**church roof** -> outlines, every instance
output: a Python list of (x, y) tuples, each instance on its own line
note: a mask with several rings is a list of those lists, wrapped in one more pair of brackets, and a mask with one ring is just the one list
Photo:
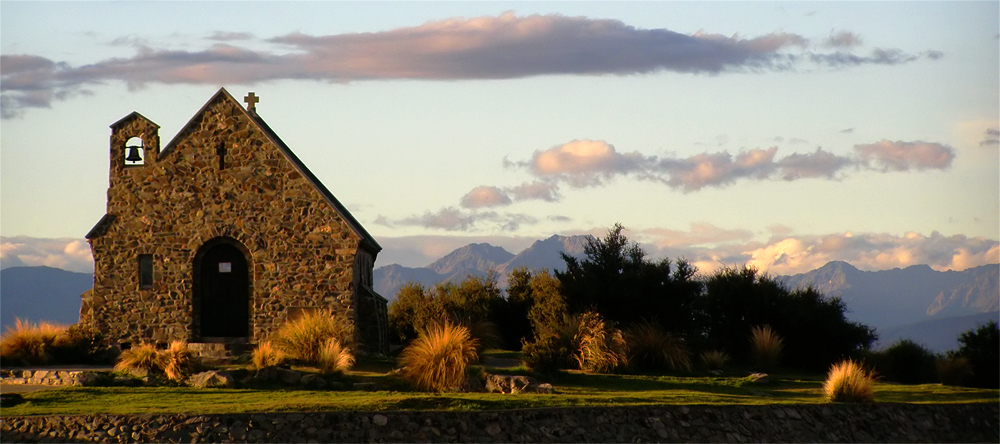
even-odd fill
[[(367, 245), (376, 252), (381, 251), (382, 247), (377, 242), (342, 204), (305, 165), (277, 135), (255, 112), (249, 112), (223, 87), (197, 112), (193, 116), (165, 147), (159, 155), (159, 159), (165, 159), (178, 145), (189, 128), (193, 128), (197, 119), (207, 110), (212, 103), (219, 99), (232, 101), (238, 109), (242, 111), (246, 117), (258, 127), (262, 132), (282, 153), (291, 163), (297, 171), (311, 183), (334, 209), (341, 215), (344, 220), (361, 238), (363, 243)], [(125, 121), (131, 114), (118, 122)]]

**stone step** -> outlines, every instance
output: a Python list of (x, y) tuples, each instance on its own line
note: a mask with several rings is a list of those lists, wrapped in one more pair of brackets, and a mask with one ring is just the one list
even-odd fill
[(188, 349), (195, 353), (205, 364), (214, 365), (223, 365), (233, 363), (239, 356), (253, 348), (253, 345), (240, 341), (228, 341), (226, 342), (212, 342), (188, 343)]

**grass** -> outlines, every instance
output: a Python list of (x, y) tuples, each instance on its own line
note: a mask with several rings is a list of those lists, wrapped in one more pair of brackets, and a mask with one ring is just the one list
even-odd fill
[(874, 387), (876, 383), (875, 376), (872, 372), (851, 360), (845, 360), (831, 367), (823, 386), (825, 398), (831, 402), (869, 403), (874, 402)]
[(769, 325), (754, 326), (751, 333), (751, 354), (758, 369), (764, 371), (771, 371), (777, 367), (780, 355), (784, 347), (783, 340), (778, 333), (773, 330)]
[(647, 321), (632, 326), (625, 331), (625, 337), (629, 351), (629, 363), (632, 368), (643, 370), (661, 370), (665, 369), (690, 371), (692, 367), (689, 352), (681, 339), (663, 330), (660, 326)]
[(283, 325), (271, 339), (272, 343), (290, 359), (296, 359), (308, 363), (320, 363), (320, 356), (329, 339), (333, 338), (346, 348), (352, 348), (352, 341), (353, 335), (351, 323), (343, 316), (335, 314), (328, 310), (317, 310), (303, 313), (300, 317)]
[(0, 339), (0, 357), (6, 361), (19, 362), (30, 364), (44, 364), (49, 360), (52, 349), (67, 330), (67, 326), (45, 322), (35, 324), (17, 317), (14, 326), (7, 329)]
[[(326, 391), (291, 389), (263, 390), (237, 389), (198, 389), (182, 387), (77, 387), (47, 390), (25, 394), (26, 403), (3, 409), (0, 415), (114, 414), (185, 413), (213, 414), (259, 412), (326, 411), (458, 410), (496, 410), (501, 409), (600, 406), (815, 404), (825, 403), (822, 376), (772, 375), (773, 383), (753, 386), (745, 377), (722, 377), (651, 375), (646, 376), (591, 374), (576, 371), (564, 372), (551, 380), (557, 391), (556, 395), (527, 394), (509, 395), (478, 393), (434, 393), (401, 391), (404, 386), (397, 377), (384, 371), (384, 363), (362, 361), (344, 376), (350, 382), (376, 382), (387, 390), (373, 392), (359, 391)], [(910, 385), (875, 383), (874, 392), (876, 402), (901, 403), (996, 403), (1000, 397), (998, 390), (955, 387), (936, 384)]]
[(418, 337), (400, 354), (400, 362), (403, 367), (403, 377), (422, 390), (442, 391), (460, 387), (464, 381), (468, 364), (477, 360), (478, 356), (476, 349), (479, 343), (471, 337), (469, 328), (446, 321), (444, 323), (431, 325), (419, 333)]

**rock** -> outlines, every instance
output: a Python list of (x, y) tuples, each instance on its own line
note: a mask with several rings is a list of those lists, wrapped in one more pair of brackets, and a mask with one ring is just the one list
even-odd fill
[(765, 373), (752, 373), (747, 377), (749, 383), (754, 384), (768, 384), (770, 381), (769, 375)]
[(189, 385), (199, 388), (230, 388), (234, 386), (234, 379), (230, 373), (223, 371), (217, 371), (213, 370), (196, 374), (190, 377), (187, 381)]
[(721, 370), (710, 370), (708, 373), (713, 376), (719, 377), (717, 376), (722, 376), (724, 372)]
[(544, 394), (554, 394), (555, 392), (553, 386), (549, 383), (547, 383), (537, 384), (536, 389), (537, 393)]
[(499, 434), (502, 430), (499, 424), (495, 422), (491, 422), (485, 429), (486, 433), (491, 436), (495, 436)]
[(372, 421), (375, 425), (380, 426), (384, 426), (387, 424), (388, 420), (386, 416), (378, 414), (377, 414), (372, 417)]
[(306, 374), (300, 379), (299, 384), (306, 387), (315, 388), (325, 388), (327, 385), (327, 381), (322, 377), (318, 375), (314, 374)]
[(273, 366), (268, 366), (257, 370), (251, 379), (255, 382), (269, 382), (278, 379), (279, 367)]
[(537, 384), (534, 379), (526, 376), (512, 375), (507, 375), (487, 374), (485, 386), (487, 392), (494, 393), (515, 394), (527, 391), (535, 391)]
[(298, 383), (302, 376), (300, 373), (293, 370), (282, 368), (277, 368), (277, 377), (282, 383), (290, 385), (294, 385)]

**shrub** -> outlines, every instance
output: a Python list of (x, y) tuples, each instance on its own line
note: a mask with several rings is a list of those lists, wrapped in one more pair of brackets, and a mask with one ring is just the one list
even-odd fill
[(75, 324), (68, 327), (62, 334), (58, 336), (52, 350), (54, 361), (65, 364), (102, 364), (114, 362), (115, 350), (105, 345), (103, 333), (95, 327), (87, 325)]
[(420, 332), (417, 338), (401, 353), (400, 360), (403, 377), (420, 389), (427, 390), (442, 391), (461, 386), (464, 380), (466, 369), (469, 363), (477, 359), (476, 342), (470, 335), (466, 327), (454, 324), (447, 320), (440, 324), (432, 325)]
[(572, 356), (572, 336), (568, 337), (554, 334), (548, 334), (541, 336), (537, 336), (534, 341), (524, 343), (522, 347), (522, 361), (526, 367), (538, 373), (551, 374), (559, 370), (571, 367), (574, 363)]
[(869, 403), (874, 402), (874, 391), (875, 377), (873, 373), (866, 370), (859, 364), (849, 359), (832, 366), (824, 383), (823, 388), (824, 395), (829, 402)]
[(34, 365), (48, 363), (52, 357), (52, 349), (68, 327), (62, 325), (54, 324), (43, 321), (37, 324), (17, 318), (14, 327), (9, 327), (0, 340), (0, 355), (3, 359), (5, 365)]
[(952, 353), (947, 354), (949, 355), (939, 357), (937, 361), (937, 369), (939, 381), (943, 384), (948, 385), (954, 385), (958, 386), (967, 384), (971, 378), (973, 373), (971, 363), (966, 357)]
[(884, 351), (879, 352), (876, 358), (876, 369), (885, 379), (900, 383), (913, 384), (936, 382), (936, 356), (924, 347), (908, 339), (902, 339)]
[(703, 365), (709, 370), (722, 370), (729, 359), (729, 355), (723, 351), (717, 350), (709, 350), (701, 353), (700, 358)]
[(318, 362), (318, 366), (323, 373), (330, 374), (340, 374), (349, 369), (354, 365), (355, 361), (354, 357), (347, 348), (342, 346), (340, 342), (335, 338), (329, 338), (320, 351)]
[(657, 324), (645, 321), (628, 328), (625, 332), (625, 338), (629, 352), (629, 363), (632, 368), (643, 370), (658, 370), (665, 369), (690, 371), (691, 367), (690, 354), (681, 339), (664, 330)]
[(172, 341), (168, 349), (159, 352), (158, 361), (168, 379), (175, 381), (181, 381), (194, 372), (198, 365), (198, 360), (192, 351), (188, 349), (187, 342), (183, 341)]
[(161, 356), (155, 346), (149, 343), (142, 343), (125, 350), (121, 353), (114, 368), (117, 371), (130, 373), (140, 375), (144, 373), (160, 372), (164, 367)]
[(611, 325), (606, 324), (601, 315), (595, 312), (586, 312), (573, 318), (578, 326), (573, 341), (576, 346), (574, 357), (580, 370), (592, 372), (610, 372), (627, 365), (627, 349), (625, 340), (621, 331)]
[(278, 366), (284, 364), (286, 360), (286, 355), (269, 341), (262, 341), (254, 350), (251, 357), (251, 363), (254, 368), (259, 369), (270, 366)]
[(778, 364), (780, 356), (784, 346), (783, 339), (768, 325), (753, 327), (751, 331), (751, 352), (754, 364), (759, 369), (765, 371), (773, 370)]
[(316, 364), (320, 362), (320, 352), (330, 338), (336, 339), (344, 346), (348, 348), (352, 345), (353, 331), (352, 327), (346, 316), (334, 314), (329, 310), (319, 310), (303, 313), (300, 317), (282, 326), (276, 333), (272, 341), (289, 359), (295, 359), (308, 364)]
[(1000, 388), (1000, 327), (995, 320), (988, 323), (975, 330), (971, 330), (962, 334), (958, 340), (961, 344), (958, 353), (968, 359), (972, 367), (971, 386), (986, 388)]

